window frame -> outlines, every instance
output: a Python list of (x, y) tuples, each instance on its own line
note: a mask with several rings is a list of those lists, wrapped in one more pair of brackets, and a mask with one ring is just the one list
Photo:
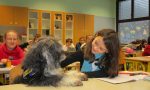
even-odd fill
[[(146, 20), (150, 20), (150, 0), (149, 3), (149, 15), (146, 17), (142, 17), (134, 18), (134, 4), (135, 6), (134, 1), (136, 0), (131, 0), (131, 19), (125, 19), (119, 20), (119, 3), (122, 1), (127, 1), (125, 0), (117, 0), (116, 3), (116, 30), (118, 33), (119, 29), (118, 31), (119, 26), (118, 28), (119, 24), (120, 23), (129, 22), (142, 21)], [(149, 25), (150, 25), (150, 24), (149, 23)], [(150, 26), (149, 27), (150, 29)]]

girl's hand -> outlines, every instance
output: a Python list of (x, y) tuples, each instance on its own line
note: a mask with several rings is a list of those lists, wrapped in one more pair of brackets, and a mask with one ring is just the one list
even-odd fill
[(7, 64), (8, 59), (1, 59), (1, 62), (5, 64), (6, 62)]

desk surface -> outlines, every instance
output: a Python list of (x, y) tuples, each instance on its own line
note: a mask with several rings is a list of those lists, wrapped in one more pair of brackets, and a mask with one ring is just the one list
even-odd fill
[(99, 80), (95, 79), (89, 79), (88, 81), (84, 81), (83, 84), (83, 86), (73, 87), (63, 87), (65, 86), (54, 88), (56, 87), (30, 87), (26, 85), (21, 84), (11, 85), (0, 86), (0, 90), (21, 90), (19, 89), (24, 90), (150, 90), (150, 81), (139, 80), (139, 81), (125, 83), (119, 84), (113, 84)]
[(13, 67), (14, 69), (14, 66), (10, 66), (12, 67), (0, 68), (0, 74), (4, 73), (8, 73)]
[(126, 60), (132, 60), (137, 61), (150, 62), (150, 56), (143, 56), (139, 57), (134, 57), (126, 58)]

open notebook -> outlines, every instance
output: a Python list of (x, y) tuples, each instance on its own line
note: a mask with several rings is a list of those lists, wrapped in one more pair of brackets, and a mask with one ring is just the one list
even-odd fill
[(101, 80), (111, 83), (116, 84), (128, 82), (133, 81), (139, 80), (143, 79), (149, 75), (146, 75), (146, 73), (132, 72), (121, 72), (117, 77), (113, 78), (99, 78), (97, 79)]

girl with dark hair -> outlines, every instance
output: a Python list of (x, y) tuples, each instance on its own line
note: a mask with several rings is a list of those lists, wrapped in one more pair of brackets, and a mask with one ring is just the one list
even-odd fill
[(118, 75), (118, 65), (119, 59), (118, 61), (119, 53), (119, 41), (117, 33), (114, 30), (110, 29), (105, 29), (98, 31), (90, 42), (88, 42), (83, 50), (84, 51), (78, 51), (74, 53), (69, 56), (63, 61), (61, 62), (61, 66), (64, 67), (74, 62), (79, 61), (81, 66), (80, 65), (81, 71), (81, 72), (85, 73), (89, 78), (109, 77), (112, 78)]

